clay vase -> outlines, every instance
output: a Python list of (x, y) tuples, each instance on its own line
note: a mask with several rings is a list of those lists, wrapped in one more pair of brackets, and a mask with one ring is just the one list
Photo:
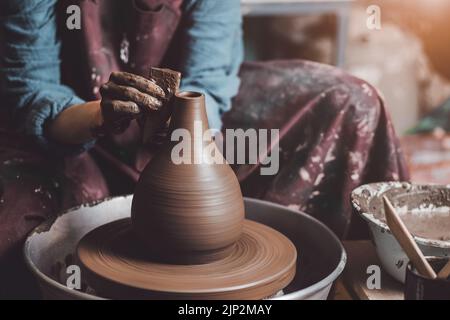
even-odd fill
[[(151, 257), (167, 262), (185, 264), (199, 264), (221, 259), (231, 253), (235, 242), (241, 237), (244, 218), (244, 207), (242, 195), (237, 178), (212, 140), (202, 138), (208, 128), (204, 97), (201, 93), (191, 92), (180, 92), (175, 95), (171, 123), (168, 140), (161, 150), (144, 169), (136, 186), (131, 210), (132, 230)], [(171, 136), (177, 139), (171, 142)]]

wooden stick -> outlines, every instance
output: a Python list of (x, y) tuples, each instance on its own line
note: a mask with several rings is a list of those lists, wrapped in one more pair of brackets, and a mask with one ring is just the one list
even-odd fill
[(450, 261), (447, 262), (447, 263), (441, 270), (438, 274), (437, 277), (441, 279), (446, 279), (450, 277)]
[(393, 206), (387, 197), (383, 195), (383, 200), (385, 212), (386, 220), (391, 232), (392, 232), (395, 237), (413, 265), (422, 276), (427, 277), (432, 279), (436, 278), (436, 274), (426, 259), (412, 236), (396, 212)]

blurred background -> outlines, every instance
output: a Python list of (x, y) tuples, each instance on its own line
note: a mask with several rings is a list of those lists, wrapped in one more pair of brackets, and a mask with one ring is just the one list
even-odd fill
[(242, 0), (247, 60), (306, 59), (340, 66), (352, 74), (370, 82), (382, 93), (405, 152), (412, 174), (412, 180), (421, 183), (450, 184), (450, 0)]

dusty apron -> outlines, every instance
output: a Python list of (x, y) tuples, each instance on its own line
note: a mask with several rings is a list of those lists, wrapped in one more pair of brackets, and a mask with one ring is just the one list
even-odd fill
[[(279, 128), (281, 153), (279, 173), (273, 176), (260, 176), (259, 165), (239, 165), (233, 166), (240, 180), (244, 195), (272, 201), (307, 212), (325, 223), (341, 237), (347, 236), (350, 227), (352, 235), (365, 235), (363, 225), (352, 214), (349, 197), (351, 190), (362, 183), (386, 180), (408, 180), (408, 174), (399, 144), (381, 98), (370, 85), (333, 67), (305, 61), (279, 61), (259, 63), (244, 63), (240, 73), (242, 84), (231, 111), (224, 115), (224, 128)], [(139, 172), (148, 161), (148, 152), (139, 149), (140, 131), (135, 123), (124, 134), (99, 141), (97, 147), (88, 153), (59, 159), (41, 153), (25, 138), (14, 133), (3, 124), (0, 134), (0, 254), (0, 297), (23, 297), (35, 295), (31, 279), (21, 261), (20, 249), (27, 232), (57, 212), (81, 203), (102, 199), (110, 194), (131, 193)], [(62, 34), (63, 80), (86, 100), (99, 99), (99, 85), (108, 80), (111, 71), (122, 70), (146, 75), (150, 66), (170, 66), (177, 28), (181, 20), (181, 0), (146, 0), (149, 12), (131, 5), (132, 1), (98, 1), (70, 1), (80, 5), (83, 16), (81, 31), (66, 31)], [(118, 12), (128, 12), (128, 20), (116, 16)], [(60, 1), (63, 16), (68, 2)]]

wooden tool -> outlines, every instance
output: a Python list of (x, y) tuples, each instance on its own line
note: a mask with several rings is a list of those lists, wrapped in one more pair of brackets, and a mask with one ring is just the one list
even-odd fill
[(450, 277), (450, 260), (441, 270), (438, 274), (437, 277), (441, 279), (446, 279)]
[(422, 276), (427, 277), (432, 279), (436, 278), (436, 274), (427, 261), (410, 233), (396, 212), (393, 206), (387, 197), (383, 195), (384, 210), (387, 223), (391, 231), (395, 237), (413, 265), (418, 271)]

